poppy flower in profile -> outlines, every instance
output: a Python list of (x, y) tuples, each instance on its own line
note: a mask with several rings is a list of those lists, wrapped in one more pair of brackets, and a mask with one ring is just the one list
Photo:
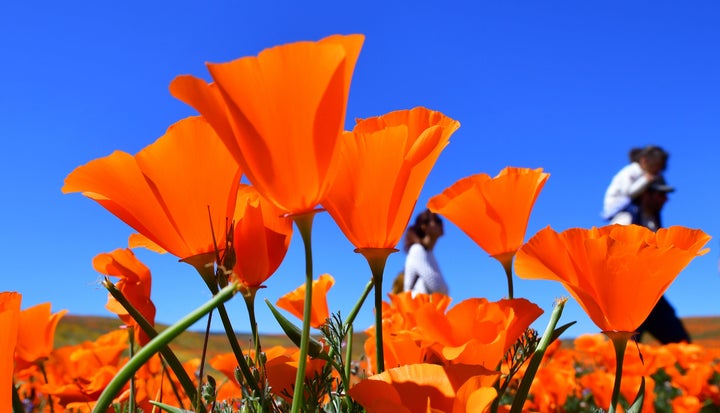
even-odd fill
[(460, 126), (459, 122), (450, 118), (439, 112), (420, 107), (409, 110), (394, 111), (384, 115), (357, 121), (353, 131), (344, 133), (339, 143), (340, 149), (334, 184), (323, 204), (350, 242), (358, 249), (375, 248), (394, 248), (402, 237), (425, 181), (441, 152), (447, 145), (451, 136)]
[(254, 56), (245, 57), (225, 63), (207, 65), (214, 82), (209, 84), (192, 76), (182, 76), (175, 79), (169, 87), (173, 95), (192, 106), (210, 121), (227, 147), (242, 167), (249, 181), (261, 194), (287, 213), (302, 213), (312, 211), (324, 198), (332, 181), (331, 166), (335, 162), (339, 137), (343, 129), (351, 78), (364, 39), (362, 35), (334, 35), (316, 42), (304, 41), (269, 48)]
[(20, 316), (21, 294), (14, 292), (0, 292), (0, 331), (2, 331), (4, 336), (0, 343), (0, 406), (11, 406), (12, 402), (13, 370), (14, 370), (13, 357), (17, 338), (17, 334)]
[(656, 233), (638, 225), (610, 225), (605, 227), (586, 229), (574, 228), (559, 233), (548, 227), (538, 232), (518, 251), (515, 263), (515, 271), (519, 277), (527, 279), (542, 279), (559, 281), (579, 303), (595, 324), (603, 331), (634, 332), (646, 318), (661, 296), (681, 271), (697, 256), (705, 254), (708, 250), (703, 248), (711, 237), (700, 230), (677, 226), (659, 229)]
[[(151, 288), (152, 280), (150, 271), (135, 255), (130, 249), (117, 249), (109, 253), (98, 254), (93, 260), (93, 266), (95, 270), (103, 274), (120, 278), (116, 286), (135, 309), (139, 311), (148, 323), (154, 326), (156, 309), (151, 299)], [(123, 306), (109, 294), (106, 308), (117, 315), (126, 325), (134, 327), (135, 339), (141, 346), (149, 342), (149, 338)]]
[(523, 243), (531, 211), (538, 196), (549, 176), (540, 169), (505, 167), (494, 179), (486, 174), (477, 174), (461, 179), (438, 195), (431, 198), (427, 205), (430, 210), (445, 217), (457, 226), (490, 255), (502, 263), (505, 268), (509, 266), (516, 252)]
[(59, 321), (67, 312), (67, 310), (62, 310), (53, 314), (51, 311), (51, 303), (44, 303), (25, 309), (20, 312), (20, 321), (15, 352), (15, 360), (25, 366), (40, 362), (47, 358), (53, 350), (55, 330)]
[(497, 396), (497, 391), (491, 386), (497, 378), (498, 373), (479, 366), (467, 365), (444, 366), (422, 363), (393, 368), (379, 374), (371, 376), (350, 388), (348, 394), (369, 413), (446, 412), (444, 413), (486, 412)]
[(293, 229), (291, 219), (281, 216), (282, 212), (275, 206), (260, 196), (253, 186), (241, 184), (238, 189), (237, 194), (236, 210), (234, 215), (233, 244), (235, 256), (235, 263), (233, 269), (233, 276), (240, 280), (245, 286), (257, 288), (275, 272), (283, 260), (289, 247)]
[(236, 190), (241, 174), (239, 166), (210, 125), (202, 117), (190, 117), (173, 124), (162, 137), (133, 156), (119, 150), (106, 157), (97, 159), (77, 168), (67, 176), (62, 189), (63, 193), (79, 192), (96, 201), (142, 235), (131, 240), (131, 246), (154, 245), (182, 259), (204, 254), (210, 254), (209, 262), (214, 261), (215, 245), (212, 228), (219, 248), (225, 244), (226, 219), (233, 215)]
[[(312, 300), (310, 324), (313, 328), (319, 328), (325, 323), (329, 316), (329, 309), (327, 301), (327, 294), (329, 290), (334, 284), (334, 278), (329, 274), (321, 274), (317, 280), (313, 280), (312, 285)], [(276, 303), (277, 306), (288, 311), (300, 319), (302, 319), (305, 299), (305, 284), (302, 284), (295, 290), (286, 294), (278, 299)]]

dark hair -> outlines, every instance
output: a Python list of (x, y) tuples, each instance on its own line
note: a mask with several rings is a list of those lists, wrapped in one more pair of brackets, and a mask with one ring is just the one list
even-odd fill
[(669, 156), (669, 155), (665, 150), (658, 146), (652, 145), (648, 145), (639, 153), (638, 158), (639, 159), (643, 158), (647, 161), (657, 165), (661, 165), (660, 170), (664, 171), (666, 168)]
[(632, 148), (629, 152), (629, 157), (631, 162), (639, 162), (641, 158), (645, 158), (651, 161), (656, 162), (660, 162), (664, 165), (666, 164), (669, 157), (669, 155), (664, 149), (659, 146), (653, 145), (649, 145), (645, 147), (638, 147)]
[(637, 147), (633, 148), (629, 151), (629, 156), (630, 162), (639, 162), (640, 156), (643, 151), (644, 148)]
[(414, 224), (409, 227), (406, 232), (403, 249), (407, 252), (414, 243), (421, 243), (421, 240), (426, 236), (423, 226), (428, 224), (433, 220), (442, 226), (442, 220), (438, 214), (434, 213), (428, 209), (426, 210), (417, 215), (415, 219)]

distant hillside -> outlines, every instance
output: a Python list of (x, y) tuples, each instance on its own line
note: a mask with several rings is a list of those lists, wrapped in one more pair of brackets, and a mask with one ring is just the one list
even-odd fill
[[(55, 338), (55, 347), (71, 345), (95, 339), (101, 335), (118, 328), (121, 324), (117, 318), (110, 317), (65, 315), (57, 327)], [(713, 316), (709, 317), (694, 317), (684, 318), (683, 321), (695, 344), (716, 348), (720, 347), (720, 316)], [(170, 345), (174, 352), (183, 360), (199, 356), (199, 351), (202, 347), (204, 335), (198, 332), (184, 332)], [(215, 355), (231, 351), (225, 334), (213, 333), (208, 340), (208, 359)], [(289, 347), (294, 345), (285, 335), (261, 335), (261, 342), (264, 348), (268, 348), (277, 345)], [(354, 340), (354, 359), (358, 359), (362, 353), (365, 337), (364, 333), (356, 333)], [(251, 345), (250, 333), (238, 333), (237, 337), (243, 349), (249, 349)], [(160, 331), (168, 327), (159, 325), (155, 327)], [(655, 343), (651, 338), (645, 341), (651, 344)], [(573, 340), (566, 337), (565, 340)]]
[[(63, 317), (58, 325), (55, 336), (55, 347), (78, 344), (85, 341), (92, 341), (102, 335), (120, 327), (122, 324), (118, 318), (98, 316), (81, 316), (68, 314)], [(181, 361), (200, 356), (200, 350), (203, 344), (204, 334), (199, 332), (183, 332), (170, 346)], [(224, 333), (211, 333), (208, 339), (207, 358), (211, 358), (217, 354), (232, 352)], [(264, 348), (269, 348), (278, 345), (291, 348), (295, 344), (283, 334), (263, 334), (260, 341)], [(363, 333), (355, 334), (354, 345), (354, 353), (358, 358), (361, 354), (365, 337)], [(237, 333), (238, 340), (242, 348), (246, 350), (251, 348), (251, 333)], [(156, 325), (157, 331), (162, 331), (168, 327), (167, 325)]]

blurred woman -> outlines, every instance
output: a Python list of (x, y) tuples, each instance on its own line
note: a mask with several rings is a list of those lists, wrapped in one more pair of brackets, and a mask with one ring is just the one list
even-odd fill
[(434, 247), (437, 241), (443, 234), (443, 223), (439, 216), (426, 209), (416, 217), (414, 224), (407, 229), (405, 237), (404, 249), (407, 254), (404, 270), (404, 291), (411, 291), (414, 295), (418, 293), (430, 294), (438, 292), (447, 295), (448, 288), (433, 252)]

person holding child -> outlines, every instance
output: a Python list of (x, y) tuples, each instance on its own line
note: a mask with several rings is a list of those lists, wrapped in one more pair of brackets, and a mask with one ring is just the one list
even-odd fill
[[(634, 149), (630, 151), (631, 163), (616, 174), (606, 192), (605, 201), (605, 214), (612, 224), (639, 225), (655, 231), (662, 227), (661, 218), (661, 211), (668, 199), (668, 194), (674, 191), (673, 187), (668, 186), (662, 173), (666, 168), (669, 155), (659, 146), (649, 146), (641, 149)], [(645, 332), (650, 334), (658, 341), (663, 344), (684, 342), (690, 343), (691, 339), (681, 320), (668, 300), (663, 294), (647, 318), (638, 329), (635, 340), (640, 342)]]
[(602, 217), (612, 224), (620, 224), (627, 225), (631, 223), (633, 215), (638, 212), (638, 198), (655, 180), (661, 177), (667, 166), (669, 154), (659, 146), (652, 145), (642, 148), (635, 148), (630, 151), (630, 163), (621, 169), (613, 178), (605, 193)]

